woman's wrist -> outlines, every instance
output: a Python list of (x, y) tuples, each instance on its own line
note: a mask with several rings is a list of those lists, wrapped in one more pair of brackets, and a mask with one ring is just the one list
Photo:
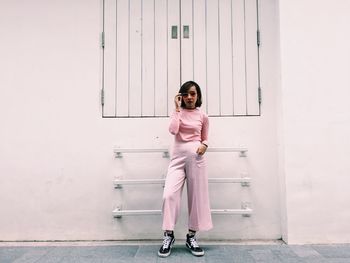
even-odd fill
[(208, 147), (208, 145), (207, 144), (202, 142), (202, 146), (203, 144), (207, 149)]

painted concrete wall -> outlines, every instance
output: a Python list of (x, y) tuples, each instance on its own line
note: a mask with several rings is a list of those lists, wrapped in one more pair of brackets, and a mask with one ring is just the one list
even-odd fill
[[(111, 212), (120, 203), (125, 208), (160, 209), (162, 190), (161, 186), (126, 187), (121, 190), (114, 189), (113, 181), (116, 176), (151, 178), (160, 177), (165, 173), (168, 160), (156, 155), (130, 155), (120, 160), (113, 157), (113, 146), (130, 147), (158, 147), (170, 145), (173, 139), (167, 132), (168, 119), (102, 119), (99, 97), (101, 86), (101, 62), (100, 34), (102, 27), (102, 0), (68, 1), (44, 1), (2, 0), (0, 11), (1, 56), (0, 137), (0, 205), (1, 209), (0, 224), (1, 240), (78, 240), (157, 239), (162, 237), (160, 216), (126, 217), (120, 220), (113, 218)], [(221, 185), (209, 186), (213, 208), (240, 208), (241, 201), (250, 202), (255, 214), (249, 218), (238, 216), (214, 216), (214, 229), (206, 233), (201, 233), (201, 237), (211, 239), (276, 239), (281, 237), (281, 210), (280, 187), (278, 172), (278, 136), (277, 122), (279, 111), (277, 107), (279, 82), (278, 25), (276, 0), (267, 0), (260, 4), (262, 41), (261, 52), (261, 82), (263, 90), (262, 117), (211, 118), (210, 141), (211, 146), (244, 146), (249, 148), (248, 158), (243, 161), (236, 155), (224, 155), (208, 153), (209, 173), (212, 177), (237, 176), (242, 172), (248, 172), (253, 181), (251, 188), (242, 188), (238, 185)], [(184, 236), (186, 229), (186, 205), (176, 229), (179, 237)], [(285, 133), (287, 157), (296, 153), (288, 148), (293, 137)], [(290, 165), (287, 161), (285, 172), (288, 180)], [(293, 109), (284, 103), (285, 111)]]
[(284, 160), (281, 159), (283, 180), (285, 184), (285, 203), (283, 217), (284, 238), (290, 243), (311, 243), (350, 242), (350, 214), (349, 207), (350, 195), (348, 189), (350, 182), (349, 176), (350, 166), (349, 160), (350, 152), (350, 114), (348, 97), (350, 97), (350, 53), (349, 22), (350, 2), (346, 0), (336, 1), (318, 0), (298, 1), (280, 0), (281, 67), (282, 77), (281, 101), (282, 123), (280, 127), (283, 146)]

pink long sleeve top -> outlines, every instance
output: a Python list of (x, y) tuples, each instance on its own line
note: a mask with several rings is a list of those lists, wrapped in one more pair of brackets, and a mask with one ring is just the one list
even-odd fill
[(169, 131), (171, 134), (175, 135), (175, 141), (182, 142), (195, 141), (199, 141), (207, 145), (208, 145), (208, 138), (209, 120), (207, 115), (198, 108), (192, 109), (184, 109), (182, 108), (179, 112), (175, 111), (173, 113), (170, 120)]

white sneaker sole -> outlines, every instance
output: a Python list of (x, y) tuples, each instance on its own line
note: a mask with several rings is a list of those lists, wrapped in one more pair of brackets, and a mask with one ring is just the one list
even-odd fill
[(186, 246), (190, 251), (193, 255), (198, 256), (203, 256), (205, 254), (204, 251), (200, 252), (196, 252), (192, 250), (190, 246), (186, 243)]
[(162, 258), (168, 257), (171, 253), (171, 248), (168, 253), (164, 254), (165, 253), (160, 253), (158, 250), (158, 256), (160, 257), (164, 257)]

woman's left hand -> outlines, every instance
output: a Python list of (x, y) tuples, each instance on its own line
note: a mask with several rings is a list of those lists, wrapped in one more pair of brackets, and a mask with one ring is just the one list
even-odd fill
[(201, 144), (198, 148), (196, 152), (197, 154), (202, 155), (206, 152), (207, 148), (207, 146), (203, 144)]

